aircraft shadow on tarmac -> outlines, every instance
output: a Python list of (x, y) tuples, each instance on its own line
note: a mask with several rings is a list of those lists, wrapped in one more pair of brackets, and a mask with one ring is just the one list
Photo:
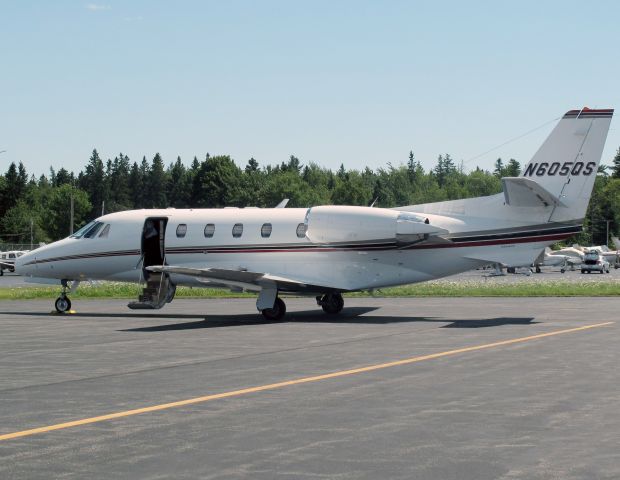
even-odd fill
[[(402, 323), (448, 323), (439, 328), (479, 328), (496, 327), (506, 325), (531, 325), (541, 323), (534, 321), (534, 317), (503, 317), (480, 319), (461, 319), (455, 320), (439, 317), (390, 316), (366, 315), (379, 309), (378, 307), (350, 307), (345, 309), (338, 315), (328, 315), (316, 310), (300, 311), (289, 312), (284, 320), (268, 320), (258, 313), (238, 315), (220, 315), (161, 313), (76, 313), (68, 315), (58, 315), (59, 318), (67, 319), (90, 318), (119, 318), (129, 320), (133, 318), (156, 319), (174, 319), (197, 320), (160, 325), (122, 329), (121, 332), (154, 332), (199, 329), (203, 329), (286, 323), (364, 324), (375, 325)], [(41, 316), (41, 312), (16, 312), (0, 312), (0, 315)]]
[(433, 323), (448, 323), (440, 328), (478, 328), (493, 327), (505, 325), (531, 325), (536, 324), (533, 317), (503, 317), (484, 319), (465, 319), (453, 320), (437, 317), (384, 316), (370, 315), (365, 315), (378, 309), (371, 307), (351, 307), (344, 310), (340, 315), (326, 315), (315, 310), (290, 312), (284, 320), (276, 321), (268, 320), (257, 314), (231, 315), (221, 315), (204, 318), (200, 321), (186, 322), (125, 329), (119, 331), (132, 332), (155, 332), (181, 330), (233, 327), (248, 325), (262, 325), (278, 323), (297, 323), (358, 324), (378, 325), (383, 324), (428, 322)]

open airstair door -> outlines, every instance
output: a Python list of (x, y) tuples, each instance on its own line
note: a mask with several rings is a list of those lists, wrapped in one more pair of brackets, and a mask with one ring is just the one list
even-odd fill
[(166, 264), (165, 253), (165, 236), (168, 219), (165, 217), (146, 218), (142, 231), (141, 243), (142, 261), (142, 269), (146, 284), (137, 302), (131, 302), (128, 306), (132, 309), (158, 309), (173, 300), (176, 288), (171, 282), (168, 274), (164, 272), (153, 272), (148, 270), (147, 267), (156, 266), (162, 266)]
[(141, 246), (143, 262), (142, 268), (145, 274), (145, 278), (148, 278), (148, 272), (145, 267), (165, 264), (165, 235), (168, 218), (146, 218), (142, 231)]

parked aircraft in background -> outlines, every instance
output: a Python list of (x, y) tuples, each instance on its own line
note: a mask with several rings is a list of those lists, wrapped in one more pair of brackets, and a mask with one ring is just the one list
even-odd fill
[(551, 256), (558, 256), (562, 258), (566, 258), (566, 262), (573, 270), (575, 266), (581, 265), (583, 261), (584, 257), (584, 251), (580, 248), (576, 248), (576, 245), (571, 247), (566, 247), (559, 250), (551, 251), (547, 253)]
[(267, 319), (281, 319), (285, 312), (285, 304), (279, 295), (291, 293), (315, 296), (319, 305), (328, 313), (338, 313), (343, 307), (342, 293), (425, 281), (461, 272), (492, 263), (531, 264), (545, 247), (579, 232), (590, 197), (613, 111), (584, 109), (567, 112), (525, 168), (521, 177), (502, 178), (503, 193), (491, 196), (400, 207), (394, 209), (348, 206), (316, 206), (309, 208), (252, 208), (135, 210), (105, 215), (90, 223), (70, 237), (40, 248), (19, 258), (16, 265), (18, 273), (35, 278), (57, 279), (63, 286), (55, 305), (60, 313), (71, 308), (67, 290), (70, 284), (74, 288), (83, 280), (96, 279), (146, 283), (143, 293), (129, 308), (160, 308), (174, 298), (176, 286), (219, 287), (258, 292), (256, 307)]
[(12, 251), (0, 252), (0, 276), (4, 275), (4, 270), (7, 270), (11, 272), (15, 272), (15, 262), (17, 258), (18, 258), (29, 251), (22, 251), (14, 250)]
[(537, 273), (541, 272), (541, 267), (560, 267), (561, 273), (564, 273), (567, 267), (571, 265), (573, 257), (566, 255), (554, 253), (548, 246), (541, 253), (534, 263), (534, 266)]

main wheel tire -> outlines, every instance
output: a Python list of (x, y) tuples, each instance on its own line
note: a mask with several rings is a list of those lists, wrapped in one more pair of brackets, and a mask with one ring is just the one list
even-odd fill
[(56, 299), (55, 303), (55, 307), (58, 313), (63, 313), (71, 309), (71, 302), (69, 298), (65, 296), (61, 296)]
[(341, 312), (344, 306), (344, 301), (342, 295), (338, 293), (333, 294), (328, 294), (324, 295), (321, 301), (321, 306), (324, 312), (330, 314), (336, 314)]
[(540, 266), (537, 265), (535, 268), (535, 272), (537, 273), (541, 273), (541, 269)]
[(282, 299), (277, 297), (274, 303), (273, 308), (267, 309), (262, 310), (262, 314), (266, 319), (271, 320), (279, 320), (283, 318), (286, 312), (286, 306)]

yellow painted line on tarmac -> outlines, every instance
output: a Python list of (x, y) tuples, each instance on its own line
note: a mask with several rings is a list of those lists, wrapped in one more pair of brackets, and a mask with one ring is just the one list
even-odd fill
[(141, 414), (169, 409), (221, 399), (239, 396), (286, 387), (352, 375), (425, 361), (459, 354), (526, 342), (538, 339), (592, 329), (611, 325), (616, 323), (612, 321), (573, 328), (553, 331), (535, 335), (510, 339), (491, 343), (468, 347), (403, 359), (396, 361), (318, 375), (258, 386), (172, 402), (113, 413), (10, 433), (0, 435), (0, 441), (13, 439), (90, 424)]

